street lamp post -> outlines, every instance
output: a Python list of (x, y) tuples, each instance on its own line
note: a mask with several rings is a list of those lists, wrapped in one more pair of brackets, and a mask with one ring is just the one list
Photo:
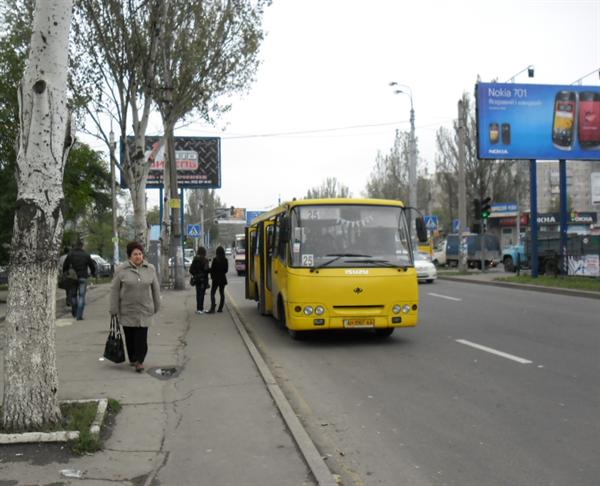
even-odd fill
[(415, 118), (412, 93), (410, 87), (398, 83), (394, 81), (389, 85), (398, 88), (394, 90), (394, 94), (405, 94), (409, 96), (410, 102), (410, 140), (409, 163), (409, 206), (416, 208), (417, 206), (417, 164), (415, 130)]
[(113, 235), (112, 239), (113, 245), (113, 269), (116, 269), (119, 262), (119, 245), (118, 238), (117, 217), (116, 194), (116, 180), (115, 167), (116, 163), (115, 156), (115, 136), (111, 125), (111, 129), (109, 134), (110, 154), (111, 176), (111, 187), (112, 209), (112, 223)]
[(576, 84), (581, 85), (583, 80), (589, 76), (593, 74), (598, 73), (598, 74), (600, 78), (600, 68), (597, 68), (592, 71), (581, 77), (575, 81), (571, 83), (571, 85), (575, 85)]

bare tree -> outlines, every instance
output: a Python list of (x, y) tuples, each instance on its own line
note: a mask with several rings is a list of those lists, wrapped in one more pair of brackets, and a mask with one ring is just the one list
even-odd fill
[(134, 142), (123, 144), (123, 161), (119, 166), (130, 191), (134, 212), (135, 240), (145, 243), (147, 239), (146, 206), (145, 196), (146, 182), (152, 159), (146, 156), (145, 138), (152, 106), (152, 93), (160, 38), (165, 29), (161, 0), (108, 0), (100, 2), (93, 0), (77, 0), (74, 28), (77, 41), (73, 44), (75, 70), (73, 91), (95, 126), (95, 134), (109, 145), (109, 134), (105, 132), (107, 117), (116, 122), (121, 140), (126, 141), (131, 122)]
[(55, 351), (55, 324), (57, 264), (63, 229), (61, 206), (64, 198), (62, 185), (64, 168), (73, 140), (67, 98), (68, 47), (72, 5), (72, 0), (47, 0), (37, 2), (34, 19), (28, 63), (19, 88), (20, 130), (17, 170), (18, 192), (10, 260), (8, 306), (5, 327), (6, 342), (4, 360), (3, 426), (5, 430), (14, 431), (32, 430), (58, 423), (61, 417), (58, 401), (58, 380)]
[(395, 199), (408, 201), (409, 190), (408, 175), (410, 144), (410, 133), (397, 130), (395, 136), (393, 145), (388, 155), (377, 154), (375, 166), (367, 183), (366, 189), (368, 197), (390, 199)]
[[(467, 193), (467, 210), (471, 209), (470, 201), (475, 198), (482, 199), (489, 196), (495, 201), (511, 201), (515, 194), (513, 173), (515, 162), (511, 161), (477, 159), (477, 132), (475, 110), (470, 97), (466, 92), (463, 96), (463, 102), (468, 118), (465, 137), (466, 143), (466, 154), (465, 173)], [(438, 131), (436, 137), (438, 152), (436, 156), (436, 180), (441, 189), (442, 199), (439, 203), (440, 207), (445, 208), (449, 219), (445, 221), (446, 225), (458, 212), (458, 184), (457, 180), (458, 168), (458, 126), (455, 120), (452, 132), (442, 127)]]
[[(175, 124), (193, 112), (210, 122), (211, 117), (227, 109), (228, 105), (222, 105), (218, 102), (225, 95), (246, 89), (252, 80), (258, 65), (258, 50), (263, 38), (261, 24), (264, 7), (269, 4), (270, 0), (238, 0), (191, 2), (187, 0), (172, 0), (163, 2), (161, 15), (166, 21), (166, 28), (160, 44), (160, 60), (158, 64), (157, 90), (154, 96), (162, 117), (166, 141), (166, 164), (169, 169), (171, 198), (177, 198), (177, 176), (175, 159), (174, 132)], [(171, 208), (171, 224), (170, 253), (175, 263), (175, 289), (184, 289), (183, 254), (181, 243), (181, 230), (180, 213), (177, 208)]]
[(339, 182), (336, 177), (327, 177), (320, 187), (309, 189), (305, 197), (307, 199), (332, 198), (347, 198), (352, 197), (348, 187)]

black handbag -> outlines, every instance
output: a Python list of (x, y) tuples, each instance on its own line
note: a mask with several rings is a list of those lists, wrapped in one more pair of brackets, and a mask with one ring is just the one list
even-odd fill
[(125, 361), (125, 354), (123, 340), (117, 315), (111, 316), (110, 330), (107, 339), (103, 356), (107, 359), (115, 363), (121, 363)]
[(196, 281), (196, 277), (192, 275), (192, 277), (190, 279), (190, 286), (195, 286), (197, 282)]

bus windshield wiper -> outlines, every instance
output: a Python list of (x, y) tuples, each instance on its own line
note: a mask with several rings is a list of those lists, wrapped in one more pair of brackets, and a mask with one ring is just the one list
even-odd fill
[(348, 263), (356, 263), (371, 264), (369, 263), (376, 264), (380, 264), (386, 267), (397, 268), (405, 269), (408, 266), (398, 265), (393, 263), (388, 260), (384, 259), (378, 259), (370, 257), (372, 258), (368, 260), (349, 260)]
[(373, 258), (369, 255), (360, 254), (352, 253), (345, 253), (341, 254), (328, 254), (324, 256), (328, 256), (335, 257), (317, 266), (313, 266), (311, 269), (311, 273), (312, 272), (320, 268), (327, 266), (344, 257), (358, 257)]

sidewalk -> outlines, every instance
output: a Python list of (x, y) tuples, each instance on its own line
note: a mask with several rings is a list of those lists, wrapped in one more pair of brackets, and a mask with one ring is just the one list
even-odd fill
[[(551, 293), (596, 299), (600, 299), (600, 292), (546, 286), (502, 281), (497, 279), (504, 277), (514, 276), (516, 274), (505, 272), (499, 268), (487, 270), (483, 272), (479, 270), (471, 270), (465, 275), (455, 275), (457, 274), (446, 275), (442, 272), (438, 272), (438, 278), (446, 280), (504, 287), (509, 287), (533, 291)], [(523, 272), (524, 275), (529, 273)]]
[[(68, 313), (57, 319), (56, 344), (60, 399), (113, 398), (121, 402), (122, 408), (102, 451), (87, 456), (66, 458), (66, 454), (29, 454), (18, 445), (0, 446), (0, 485), (9, 484), (81, 484), (81, 479), (70, 479), (61, 474), (61, 470), (72, 469), (80, 472), (89, 485), (112, 485), (188, 484), (212, 486), (245, 485), (311, 485), (315, 484), (243, 342), (228, 311), (209, 315), (195, 315), (195, 291), (163, 291), (162, 308), (149, 332), (149, 347), (145, 373), (137, 374), (126, 364), (116, 365), (101, 359), (109, 324), (108, 303), (109, 285), (98, 285), (89, 292), (83, 321), (75, 321)], [(177, 372), (170, 378), (158, 375), (156, 368), (176, 368)], [(0, 395), (4, 389), (0, 379)]]

